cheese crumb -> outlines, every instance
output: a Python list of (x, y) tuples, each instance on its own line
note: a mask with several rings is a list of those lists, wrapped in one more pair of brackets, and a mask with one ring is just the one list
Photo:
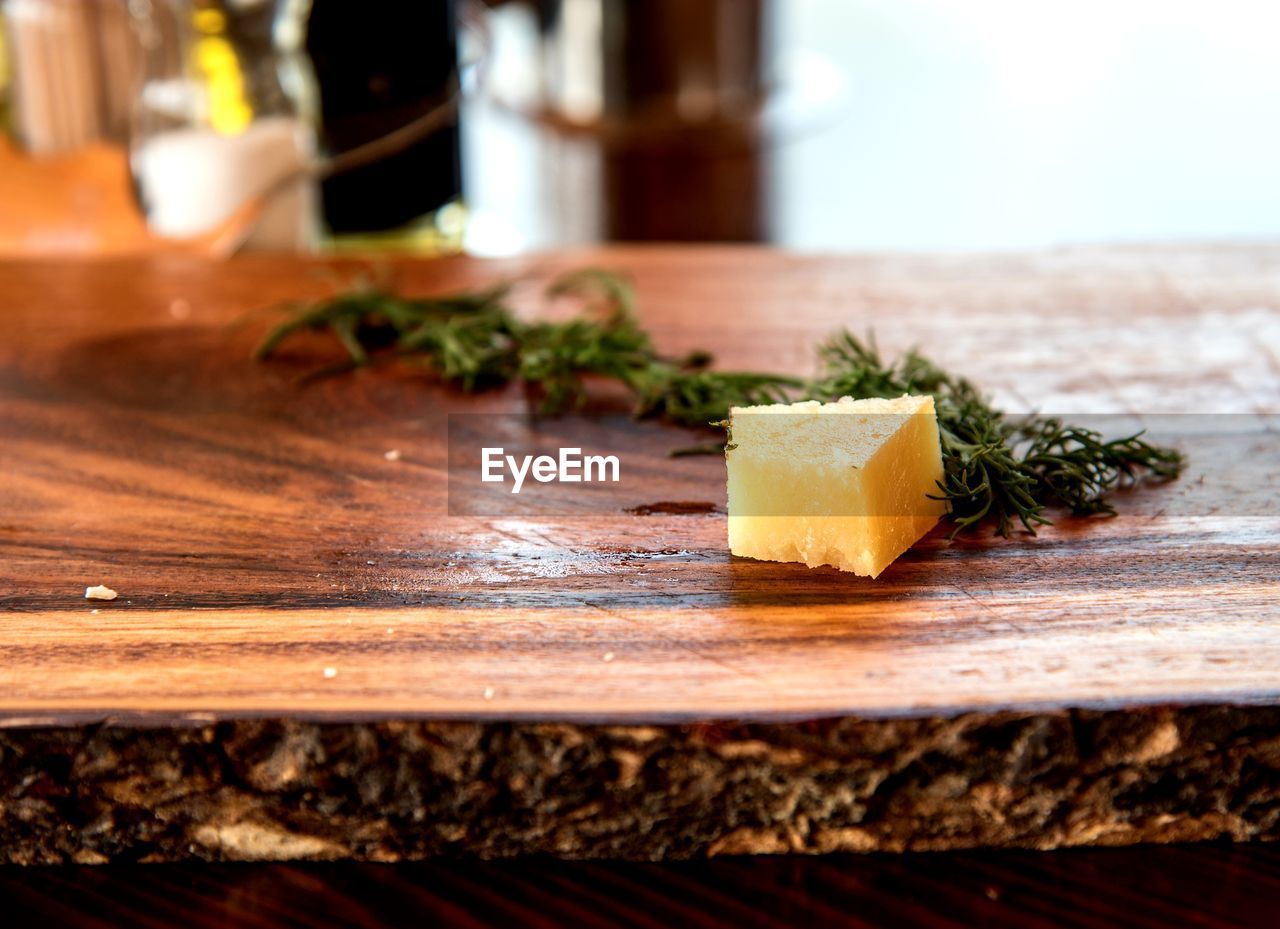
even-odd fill
[(323, 669), (323, 676), (328, 679), (336, 677), (337, 673), (337, 669), (333, 667), (327, 667)]
[(118, 595), (117, 591), (104, 585), (98, 585), (96, 586), (86, 587), (84, 595), (85, 599), (111, 601), (116, 599)]
[(403, 455), (399, 449), (392, 449), (385, 452), (384, 458), (389, 461), (399, 461)]
[(606, 652), (603, 656), (603, 662), (611, 662), (614, 660), (615, 656), (613, 652)]
[(493, 687), (485, 687), (483, 694), (483, 698), (487, 701), (493, 699), (495, 695), (495, 691)]

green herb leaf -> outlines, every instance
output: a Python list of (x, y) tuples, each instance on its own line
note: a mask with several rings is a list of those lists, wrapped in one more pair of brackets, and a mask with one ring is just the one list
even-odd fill
[[(1143, 442), (1140, 434), (1107, 441), (1097, 432), (1047, 417), (1007, 418), (967, 379), (951, 375), (914, 350), (886, 363), (872, 338), (862, 340), (845, 331), (819, 346), (820, 376), (810, 381), (771, 373), (713, 370), (711, 354), (697, 351), (677, 360), (660, 355), (636, 320), (634, 291), (626, 277), (593, 267), (562, 276), (547, 289), (548, 296), (582, 299), (586, 312), (564, 322), (524, 322), (506, 306), (507, 287), (415, 300), (367, 286), (293, 311), (293, 315), (267, 334), (254, 356), (268, 359), (290, 337), (307, 330), (329, 330), (346, 350), (348, 361), (319, 371), (326, 375), (388, 358), (414, 361), (467, 393), (520, 382), (541, 413), (554, 414), (578, 408), (588, 396), (588, 380), (598, 378), (623, 384), (635, 398), (634, 414), (693, 428), (727, 427), (730, 408), (783, 402), (930, 394), (935, 399), (945, 470), (937, 498), (947, 501), (955, 535), (989, 521), (1005, 537), (1019, 526), (1030, 533), (1052, 521), (1043, 512), (1049, 506), (1063, 506), (1079, 514), (1114, 514), (1106, 495), (1118, 486), (1148, 477), (1173, 480), (1186, 466), (1181, 452)], [(676, 455), (728, 452), (735, 448), (729, 435), (724, 442), (678, 449)]]

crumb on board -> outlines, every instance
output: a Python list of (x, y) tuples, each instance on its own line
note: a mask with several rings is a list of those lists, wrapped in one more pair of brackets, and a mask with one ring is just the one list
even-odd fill
[(493, 687), (489, 686), (484, 689), (483, 694), (483, 698), (486, 700), (492, 700), (495, 695), (495, 691)]
[(612, 662), (615, 658), (615, 654), (612, 652), (606, 652), (603, 656), (603, 662)]
[(403, 455), (399, 449), (392, 449), (384, 452), (384, 458), (389, 461), (399, 461)]
[(328, 679), (336, 677), (337, 673), (337, 669), (333, 667), (327, 667), (323, 669), (323, 676)]
[(93, 615), (97, 615), (100, 613), (100, 609), (95, 608), (90, 611), (92, 616)]
[(84, 599), (110, 601), (116, 599), (118, 595), (117, 591), (104, 585), (91, 586), (85, 587)]

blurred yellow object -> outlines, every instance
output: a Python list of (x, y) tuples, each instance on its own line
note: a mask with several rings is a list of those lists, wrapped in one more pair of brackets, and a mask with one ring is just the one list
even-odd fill
[(200, 32), (211, 35), (221, 34), (226, 29), (227, 19), (222, 10), (211, 7), (196, 7), (192, 12), (192, 21), (195, 28)]
[(243, 132), (253, 119), (253, 110), (245, 98), (245, 83), (238, 59), (230, 43), (220, 36), (208, 36), (197, 41), (192, 50), (193, 64), (206, 88), (209, 107), (209, 123), (214, 130), (224, 135), (234, 135)]

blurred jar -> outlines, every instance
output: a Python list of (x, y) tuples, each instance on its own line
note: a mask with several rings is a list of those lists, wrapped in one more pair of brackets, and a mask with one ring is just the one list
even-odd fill
[(145, 74), (135, 104), (130, 154), (137, 195), (151, 230), (163, 237), (192, 238), (213, 234), (240, 218), (246, 231), (235, 243), (265, 249), (310, 249), (318, 232), (318, 197), (312, 168), (315, 154), (315, 86), (303, 47), (310, 0), (131, 0), (129, 5), (144, 52)]
[(138, 51), (131, 32), (125, 0), (2, 0), (0, 6), (0, 122), (26, 152), (35, 156), (53, 156), (71, 152), (102, 139), (122, 142), (127, 134), (129, 114), (138, 67)]
[(502, 0), (495, 12), (496, 51), (489, 96), (503, 107), (524, 115), (542, 131), (547, 156), (539, 170), (572, 229), (554, 238), (683, 241), (760, 241), (769, 237), (767, 146), (776, 138), (770, 115), (778, 98), (771, 0)]
[(151, 229), (163, 236), (187, 238), (216, 233), (231, 248), (404, 247), (423, 253), (459, 250), (465, 214), (461, 206), (456, 103), (459, 89), (454, 0), (427, 0), (382, 8), (373, 16), (364, 5), (331, 0), (131, 0), (146, 50), (146, 78), (139, 96), (131, 159), (138, 193)]
[(538, 12), (542, 61), (538, 88), (545, 117), (558, 118), (566, 127), (677, 134), (708, 126), (742, 126), (760, 113), (774, 82), (769, 0), (530, 0)]

